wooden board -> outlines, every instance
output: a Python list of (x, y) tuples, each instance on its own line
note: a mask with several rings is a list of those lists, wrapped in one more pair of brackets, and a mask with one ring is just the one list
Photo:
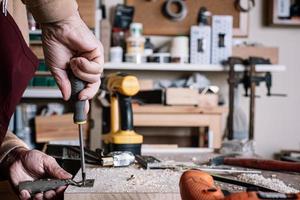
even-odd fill
[[(88, 166), (86, 170), (88, 180), (89, 179), (95, 179), (94, 187), (88, 188), (69, 186), (65, 192), (64, 197), (65, 200), (129, 200), (180, 200), (179, 185), (179, 179), (181, 175), (181, 172), (175, 172), (167, 170), (142, 170), (133, 166), (125, 168), (105, 168)], [(79, 173), (75, 176), (75, 180), (81, 180), (81, 174)], [(134, 174), (135, 178), (131, 180), (127, 180)]]
[[(47, 142), (51, 141), (68, 140), (73, 140), (78, 139), (78, 127), (77, 125), (73, 123), (73, 114), (66, 114), (64, 115), (43, 116), (39, 116), (35, 118), (36, 140), (36, 142)], [(87, 134), (87, 127), (88, 126), (84, 125), (84, 133), (85, 133), (84, 137), (86, 138)]]
[[(87, 178), (91, 178), (95, 179), (95, 185), (91, 188), (83, 188), (71, 186), (68, 187), (64, 194), (64, 199), (67, 200), (123, 200), (176, 200), (180, 200), (179, 186), (179, 179), (182, 172), (167, 170), (142, 170), (134, 166), (122, 168), (100, 168), (102, 167), (87, 165)], [(204, 163), (208, 161), (213, 157), (218, 156), (217, 154), (207, 152), (205, 153), (197, 151), (198, 148), (194, 148), (193, 152), (179, 151), (182, 149), (178, 147), (178, 151), (173, 153), (148, 152), (147, 155), (152, 155), (161, 160), (173, 160), (179, 162), (190, 162), (194, 160), (199, 163)], [(285, 183), (296, 189), (300, 190), (300, 175), (291, 174), (280, 172), (262, 171), (262, 175), (266, 178), (273, 177), (274, 175)], [(227, 184), (223, 183), (220, 188), (233, 192), (237, 192), (239, 188), (230, 186)], [(74, 180), (80, 180), (81, 172), (79, 170)], [(129, 180), (127, 179), (133, 174), (135, 175), (135, 179)], [(226, 175), (231, 178), (236, 178), (236, 174), (232, 175)]]
[(197, 105), (198, 103), (198, 98), (199, 94), (198, 90), (195, 90), (187, 88), (167, 88), (165, 93), (166, 97), (166, 104), (169, 105)]
[(172, 114), (176, 113), (183, 114), (195, 114), (199, 113), (208, 114), (225, 114), (227, 111), (228, 113), (228, 108), (224, 106), (218, 107), (210, 107), (204, 108), (204, 107), (184, 106), (172, 106), (152, 105), (141, 106), (137, 105), (133, 105), (133, 112), (136, 114), (162, 114)]
[(181, 21), (177, 22), (172, 21), (163, 16), (161, 9), (163, 4), (165, 0), (148, 1), (144, 0), (127, 0), (126, 3), (127, 4), (135, 7), (134, 21), (143, 23), (144, 27), (144, 35), (188, 35), (190, 31), (190, 25), (197, 25), (197, 18), (199, 10), (202, 6), (206, 7), (213, 15), (229, 15), (233, 16), (234, 20), (233, 24), (234, 30), (234, 36), (247, 36), (248, 32), (248, 14), (237, 11), (234, 6), (234, 0), (190, 0), (186, 1), (188, 8), (188, 13), (185, 19)]

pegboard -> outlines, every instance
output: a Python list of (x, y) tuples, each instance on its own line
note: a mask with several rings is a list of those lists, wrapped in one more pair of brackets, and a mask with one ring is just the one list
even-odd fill
[(233, 32), (234, 36), (245, 37), (248, 33), (248, 13), (241, 13), (235, 9), (234, 4), (234, 0), (185, 0), (188, 8), (188, 12), (186, 17), (181, 21), (172, 21), (167, 18), (163, 15), (161, 10), (165, 0), (155, 0), (151, 1), (145, 0), (126, 0), (126, 4), (135, 7), (134, 21), (137, 22), (143, 23), (144, 27), (144, 35), (166, 35), (170, 36), (181, 35), (189, 35), (190, 31), (190, 27), (197, 24), (197, 18), (200, 8), (204, 6), (214, 15), (229, 15), (233, 16)]

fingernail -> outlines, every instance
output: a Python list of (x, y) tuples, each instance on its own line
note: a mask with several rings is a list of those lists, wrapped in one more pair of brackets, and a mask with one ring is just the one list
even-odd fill
[(70, 173), (66, 172), (64, 172), (64, 175), (67, 177), (71, 178), (72, 176)]
[(80, 100), (87, 100), (88, 98), (89, 97), (84, 95), (80, 97)]

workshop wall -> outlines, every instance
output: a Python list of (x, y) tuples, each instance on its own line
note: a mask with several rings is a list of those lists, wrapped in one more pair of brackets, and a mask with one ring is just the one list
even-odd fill
[[(279, 28), (263, 26), (263, 19), (265, 11), (262, 5), (264, 1), (257, 1), (257, 5), (254, 10), (250, 13), (250, 29), (249, 40), (263, 43), (270, 46), (278, 46), (280, 50), (279, 62), (287, 66), (287, 72), (274, 73), (274, 87), (272, 88), (274, 93), (285, 93), (289, 96), (287, 98), (273, 97), (269, 98), (265, 96), (265, 88), (261, 87), (258, 92), (263, 97), (257, 100), (256, 117), (256, 130), (257, 152), (267, 156), (272, 156), (272, 154), (280, 149), (300, 149), (300, 121), (299, 117), (300, 111), (300, 92), (299, 88), (300, 82), (300, 64), (299, 60), (300, 50), (300, 28)], [(249, 104), (242, 97), (244, 108)]]
[[(255, 136), (256, 140), (257, 153), (264, 156), (272, 157), (274, 153), (282, 149), (300, 149), (300, 104), (300, 91), (299, 87), (300, 83), (300, 64), (299, 60), (300, 54), (300, 28), (288, 28), (268, 27), (263, 25), (264, 17), (266, 10), (263, 9), (263, 1), (257, 1), (257, 5), (250, 13), (249, 37), (245, 40), (262, 43), (267, 46), (275, 46), (279, 47), (280, 51), (279, 63), (287, 66), (287, 72), (273, 73), (273, 86), (272, 91), (275, 93), (284, 93), (288, 95), (288, 98), (276, 97), (265, 97), (266, 89), (263, 83), (256, 91), (262, 97), (257, 99), (256, 108)], [(181, 73), (174, 73), (148, 72), (147, 73), (135, 72), (139, 78), (153, 78), (157, 80), (162, 79), (174, 79), (185, 75)], [(228, 75), (217, 72), (218, 73), (205, 73), (214, 83), (220, 86), (223, 94), (227, 99), (228, 89), (226, 80)], [(240, 103), (245, 112), (248, 113), (249, 99), (242, 96), (244, 92), (240, 85)], [(159, 44), (169, 39), (168, 37), (156, 37), (151, 38), (154, 44)], [(111, 0), (106, 2), (108, 8), (119, 3), (123, 3), (123, 0)], [(148, 134), (154, 132), (159, 135), (160, 130), (153, 131), (148, 129), (141, 129), (143, 134)], [(177, 133), (172, 129), (171, 134), (183, 134), (183, 131), (187, 132), (187, 129), (177, 130)]]

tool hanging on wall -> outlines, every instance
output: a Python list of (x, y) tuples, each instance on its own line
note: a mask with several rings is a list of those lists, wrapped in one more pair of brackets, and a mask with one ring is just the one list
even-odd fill
[(234, 138), (234, 103), (235, 89), (238, 85), (240, 83), (240, 79), (237, 76), (235, 72), (234, 66), (237, 64), (243, 64), (243, 59), (238, 57), (229, 57), (227, 63), (229, 66), (229, 74), (228, 78), (229, 90), (229, 112), (227, 122), (227, 137), (229, 140), (233, 140)]
[(248, 70), (245, 71), (244, 76), (241, 81), (244, 86), (245, 92), (245, 96), (248, 96), (248, 90), (250, 87), (250, 103), (249, 124), (249, 140), (253, 140), (254, 138), (254, 133), (255, 113), (255, 106), (256, 90), (256, 86), (259, 86), (260, 82), (266, 82), (267, 92), (267, 96), (277, 96), (284, 97), (287, 95), (283, 94), (271, 94), (272, 78), (271, 74), (270, 72), (266, 72), (265, 76), (259, 76), (255, 74), (256, 70), (256, 65), (263, 64), (271, 64), (269, 59), (266, 59), (258, 57), (251, 57), (245, 62), (248, 66)]
[(250, 12), (255, 6), (255, 0), (249, 0), (247, 1), (247, 5), (248, 7), (246, 8), (242, 5), (241, 0), (235, 0), (234, 5), (236, 9), (237, 10), (241, 12)]
[[(164, 4), (163, 3), (162, 11), (163, 15), (169, 19), (173, 21), (182, 21), (187, 15), (188, 11), (186, 3), (184, 0), (166, 0)], [(176, 12), (171, 8), (175, 6), (176, 6), (178, 11)]]
[[(256, 65), (263, 64), (271, 64), (270, 60), (258, 57), (249, 57), (249, 59), (245, 60), (241, 58), (237, 57), (230, 57), (226, 63), (229, 65), (229, 76), (228, 80), (229, 86), (229, 112), (227, 124), (227, 136), (228, 140), (234, 140), (234, 134), (233, 125), (234, 121), (233, 117), (234, 109), (234, 91), (238, 84), (243, 84), (245, 91), (245, 96), (250, 96), (250, 103), (249, 124), (249, 128), (248, 139), (253, 141), (254, 137), (254, 129), (255, 107), (256, 87), (262, 82), (266, 82), (267, 92), (267, 96), (276, 96), (285, 97), (285, 94), (275, 94), (271, 93), (272, 80), (272, 76), (270, 72), (266, 72), (264, 76), (260, 76), (256, 75)], [(238, 77), (234, 69), (234, 65), (242, 64), (245, 65), (245, 69), (244, 74), (242, 78)], [(249, 88), (250, 90), (250, 94), (248, 94)]]
[(106, 134), (103, 138), (105, 147), (108, 152), (117, 151), (129, 151), (135, 154), (141, 155), (141, 145), (143, 141), (143, 136), (138, 134), (134, 131), (133, 122), (132, 100), (132, 96), (136, 95), (139, 90), (139, 84), (138, 79), (134, 76), (122, 73), (113, 73), (103, 79), (102, 89), (108, 91), (110, 94), (110, 104), (111, 124), (110, 133)]

